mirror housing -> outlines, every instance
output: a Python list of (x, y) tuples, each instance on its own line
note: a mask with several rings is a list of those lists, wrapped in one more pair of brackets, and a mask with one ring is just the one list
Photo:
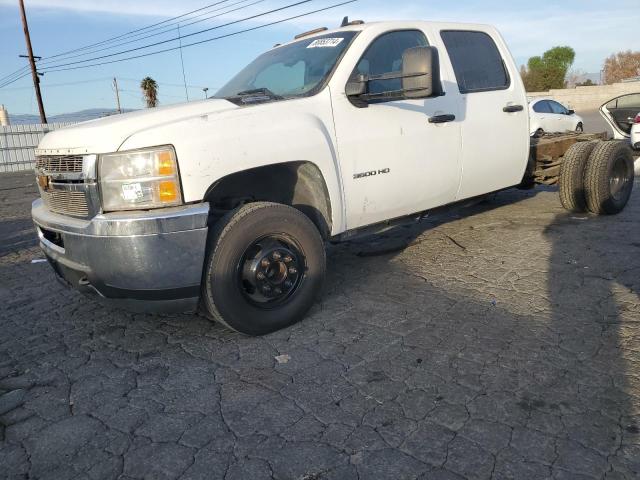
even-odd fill
[(403, 54), (402, 79), (402, 87), (405, 98), (415, 99), (441, 95), (443, 90), (440, 85), (439, 64), (438, 50), (434, 47), (425, 46), (423, 47), (415, 47), (405, 50)]
[(575, 114), (575, 111), (572, 109), (568, 109), (567, 111), (567, 115), (571, 115)]
[(363, 74), (359, 74), (354, 78), (347, 83), (346, 88), (346, 92), (347, 97), (356, 97), (365, 94), (367, 90), (367, 77)]

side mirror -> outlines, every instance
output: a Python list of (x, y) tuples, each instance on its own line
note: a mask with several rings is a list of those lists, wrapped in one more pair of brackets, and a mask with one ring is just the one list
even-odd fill
[(403, 55), (402, 78), (402, 87), (405, 98), (424, 98), (441, 94), (438, 51), (435, 47), (413, 47), (404, 51)]
[(365, 94), (367, 89), (367, 78), (364, 74), (359, 74), (354, 78), (349, 81), (346, 85), (346, 95), (349, 97), (356, 97)]
[(566, 114), (568, 115), (572, 115), (576, 113), (575, 112), (573, 109), (569, 109)]

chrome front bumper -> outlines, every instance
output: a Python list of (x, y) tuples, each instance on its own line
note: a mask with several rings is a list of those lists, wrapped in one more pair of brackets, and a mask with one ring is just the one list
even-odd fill
[(32, 216), (38, 232), (41, 248), (61, 280), (84, 293), (92, 293), (127, 308), (139, 311), (185, 311), (195, 309), (199, 300), (202, 271), (205, 257), (209, 204), (205, 203), (140, 212), (123, 212), (100, 214), (89, 220), (74, 218), (53, 213), (38, 199), (32, 203)]

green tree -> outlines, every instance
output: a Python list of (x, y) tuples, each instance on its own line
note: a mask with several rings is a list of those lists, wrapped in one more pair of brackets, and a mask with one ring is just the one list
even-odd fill
[(158, 85), (156, 81), (150, 77), (145, 77), (141, 82), (140, 87), (142, 91), (144, 100), (146, 103), (147, 108), (155, 108), (158, 104)]
[(575, 52), (571, 47), (565, 46), (558, 46), (546, 51), (542, 56), (534, 56), (529, 59), (526, 67), (521, 67), (521, 74), (527, 91), (545, 91), (554, 88), (564, 88), (566, 75), (575, 58)]

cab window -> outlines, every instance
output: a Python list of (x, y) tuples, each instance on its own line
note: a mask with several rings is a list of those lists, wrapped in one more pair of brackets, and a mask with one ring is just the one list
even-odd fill
[[(352, 74), (352, 78), (359, 74), (370, 76), (402, 71), (402, 57), (405, 50), (415, 47), (429, 45), (423, 32), (416, 30), (404, 30), (386, 33), (374, 40), (367, 49), (361, 58)], [(401, 79), (397, 79), (373, 80), (369, 81), (369, 93), (379, 93), (389, 91), (401, 91)]]
[(493, 39), (487, 33), (478, 31), (462, 31), (448, 30), (440, 33), (452, 63), (460, 92), (464, 94), (471, 93), (505, 89), (509, 87), (510, 81), (503, 59)]

